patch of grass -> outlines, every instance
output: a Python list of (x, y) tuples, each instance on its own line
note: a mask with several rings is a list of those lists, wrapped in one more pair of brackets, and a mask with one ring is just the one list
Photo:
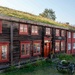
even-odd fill
[[(16, 70), (14, 66), (11, 66), (7, 71), (6, 69), (7, 72), (0, 74), (1, 75), (24, 75), (24, 73), (31, 73), (38, 70), (44, 69), (51, 66), (51, 64), (50, 63), (45, 61), (40, 61), (38, 59), (36, 63), (24, 65), (23, 67), (19, 69), (17, 67)], [(13, 71), (13, 69), (14, 69), (14, 70)]]
[(59, 54), (57, 57), (61, 60), (72, 60), (74, 57), (72, 55), (64, 54)]
[(6, 73), (1, 73), (0, 75), (69, 75), (67, 73), (63, 72), (64, 73), (59, 73), (53, 65), (54, 65), (54, 63), (48, 60), (49, 61), (41, 61), (37, 60), (36, 63), (24, 65), (23, 68), (12, 70), (14, 71), (4, 72)]

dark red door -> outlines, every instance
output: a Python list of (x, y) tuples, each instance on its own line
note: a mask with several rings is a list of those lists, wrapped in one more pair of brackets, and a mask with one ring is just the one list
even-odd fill
[(48, 57), (48, 56), (50, 53), (50, 42), (48, 42), (44, 44), (44, 57)]

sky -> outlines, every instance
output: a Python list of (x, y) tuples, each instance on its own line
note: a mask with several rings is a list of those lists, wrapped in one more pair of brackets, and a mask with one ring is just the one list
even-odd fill
[(28, 12), (36, 15), (40, 15), (38, 14), (43, 12), (45, 8), (52, 9), (54, 10), (57, 18), (56, 17), (56, 21), (61, 22), (63, 23), (68, 22), (72, 25), (75, 25), (75, 0), (0, 0), (0, 6), (2, 6), (12, 8), (18, 10)]

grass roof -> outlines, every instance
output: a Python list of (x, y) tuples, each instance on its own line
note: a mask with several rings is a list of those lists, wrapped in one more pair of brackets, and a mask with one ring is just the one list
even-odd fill
[(50, 24), (61, 27), (66, 28), (73, 30), (75, 30), (75, 27), (71, 26), (71, 25), (59, 23), (54, 21), (47, 18), (45, 18), (41, 16), (37, 16), (29, 13), (16, 10), (5, 7), (0, 6), (0, 14), (2, 14), (13, 17), (21, 18), (22, 19), (35, 21), (44, 23), (49, 24)]

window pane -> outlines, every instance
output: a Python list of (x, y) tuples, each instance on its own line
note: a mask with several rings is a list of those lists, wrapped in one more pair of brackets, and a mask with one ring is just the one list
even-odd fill
[(20, 32), (23, 32), (23, 25), (20, 25)]
[(30, 44), (26, 44), (26, 55), (29, 55), (30, 53)]
[(33, 48), (34, 53), (40, 53), (40, 49), (41, 51), (40, 47), (40, 43), (34, 43)]
[(36, 44), (34, 44), (33, 49), (34, 51), (32, 52), (36, 53), (37, 47), (36, 49)]
[(32, 33), (38, 33), (38, 29), (37, 26), (32, 26)]
[(75, 49), (75, 43), (73, 43), (73, 49)]
[(71, 32), (68, 32), (68, 38), (71, 38)]
[(21, 47), (22, 48), (21, 53), (23, 56), (28, 55), (30, 55), (30, 44), (26, 43), (24, 44), (22, 44)]
[(71, 43), (68, 43), (68, 50), (71, 50)]
[(75, 38), (75, 33), (73, 33), (73, 38)]
[(35, 33), (38, 33), (37, 29), (36, 31), (35, 29)]
[(40, 44), (37, 44), (37, 52), (40, 53)]
[(64, 30), (61, 31), (61, 36), (64, 36), (65, 32), (64, 34)]
[(37, 31), (37, 26), (35, 26), (35, 31)]
[(24, 25), (23, 28), (23, 32), (27, 32), (27, 25)]
[(55, 45), (55, 50), (58, 51), (59, 49), (59, 42), (56, 42)]
[(59, 36), (59, 31), (60, 30), (56, 29), (56, 36)]
[(2, 59), (7, 59), (7, 46), (2, 46)]
[(50, 35), (50, 28), (46, 28), (46, 35)]
[(27, 25), (23, 24), (20, 24), (20, 32), (25, 33), (29, 32), (27, 30), (27, 27), (28, 29)]
[(35, 33), (35, 28), (36, 27), (32, 26), (32, 33)]
[(65, 43), (63, 42), (61, 42), (61, 50), (65, 50)]

